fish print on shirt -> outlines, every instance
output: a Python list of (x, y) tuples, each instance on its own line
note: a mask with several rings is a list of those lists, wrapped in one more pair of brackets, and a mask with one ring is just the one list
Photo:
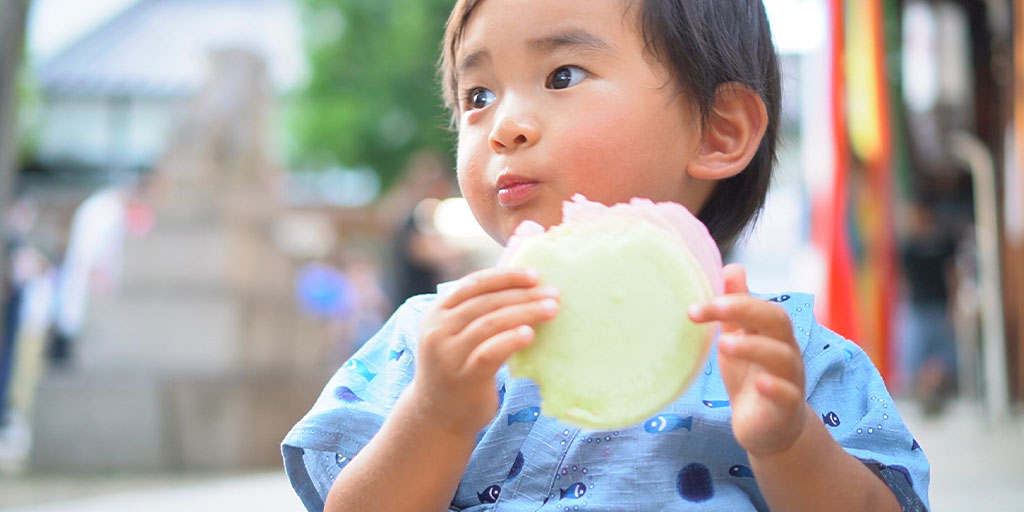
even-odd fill
[(335, 389), (335, 397), (344, 402), (348, 403), (352, 403), (363, 402), (364, 400), (357, 395), (350, 387), (346, 386), (340, 386)]
[(368, 382), (373, 380), (377, 375), (377, 373), (372, 372), (365, 364), (358, 360), (354, 359), (351, 359), (342, 367), (364, 378)]
[(501, 487), (497, 485), (492, 485), (488, 487), (482, 492), (478, 493), (477, 494), (480, 503), (496, 503), (500, 495)]
[(534, 406), (532, 407), (528, 407), (508, 415), (507, 421), (509, 426), (515, 423), (535, 423), (540, 415), (540, 407)]
[(658, 415), (648, 420), (644, 424), (644, 430), (649, 433), (654, 434), (668, 432), (681, 429), (685, 429), (692, 432), (693, 416), (689, 416), (685, 418), (674, 414), (665, 414), (663, 415)]
[(564, 489), (560, 489), (559, 493), (560, 495), (560, 499), (578, 499), (584, 496), (587, 489), (586, 484), (581, 482), (577, 482)]
[(832, 411), (828, 413), (822, 415), (822, 419), (825, 424), (831, 427), (838, 427), (841, 423), (840, 419), (836, 413)]

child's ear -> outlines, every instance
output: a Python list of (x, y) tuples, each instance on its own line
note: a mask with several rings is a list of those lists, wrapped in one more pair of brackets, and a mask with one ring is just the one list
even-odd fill
[(728, 83), (719, 87), (697, 154), (687, 167), (687, 173), (698, 179), (711, 180), (719, 180), (733, 176), (744, 170), (753, 158), (767, 129), (768, 119), (766, 107), (760, 95), (747, 86), (739, 83)]

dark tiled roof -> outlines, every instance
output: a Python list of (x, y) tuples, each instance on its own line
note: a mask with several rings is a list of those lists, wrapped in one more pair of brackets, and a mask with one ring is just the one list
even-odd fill
[(222, 47), (250, 47), (266, 57), (275, 89), (287, 90), (301, 85), (306, 73), (298, 5), (290, 0), (141, 0), (72, 45), (41, 66), (38, 77), (44, 94), (51, 96), (177, 96), (189, 94), (200, 86), (205, 76), (208, 51)]

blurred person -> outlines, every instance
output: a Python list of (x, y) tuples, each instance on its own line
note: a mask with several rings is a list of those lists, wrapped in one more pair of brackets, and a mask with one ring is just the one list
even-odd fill
[(152, 204), (158, 177), (150, 172), (141, 174), (133, 181), (125, 185), (114, 185), (97, 190), (80, 204), (73, 215), (69, 237), (59, 275), (54, 336), (50, 348), (50, 358), (55, 364), (62, 365), (71, 361), (75, 341), (79, 336), (87, 311), (90, 295), (105, 295), (115, 292), (120, 285), (125, 236), (143, 236), (153, 229), (154, 217)]
[[(3, 323), (0, 330), (0, 426), (2, 426), (4, 406), (3, 402), (9, 379), (10, 368), (13, 364), (12, 357), (15, 332), (17, 328), (17, 312), (21, 298), (20, 291), (14, 285), (9, 268), (0, 268), (0, 305), (3, 309)], [(16, 202), (4, 215), (3, 222), (0, 226), (0, 234), (4, 241), (3, 249), (8, 267), (13, 267), (12, 261), (15, 248), (18, 243), (15, 231), (18, 206)]]
[(393, 239), (393, 251), (395, 262), (392, 275), (394, 288), (391, 298), (392, 304), (399, 305), (409, 298), (418, 295), (436, 292), (437, 285), (457, 277), (467, 264), (468, 255), (465, 250), (451, 243), (434, 226), (434, 214), (439, 201), (433, 197), (420, 201), (413, 209)]
[(938, 414), (956, 387), (956, 345), (950, 307), (951, 290), (954, 283), (954, 261), (957, 249), (954, 237), (944, 222), (940, 221), (934, 204), (926, 200), (917, 200), (909, 207), (908, 232), (901, 248), (901, 261), (907, 289), (903, 329), (902, 364), (908, 390), (921, 404), (927, 414)]
[(354, 253), (345, 256), (340, 267), (326, 261), (312, 261), (301, 266), (295, 277), (295, 293), (301, 309), (308, 315), (326, 323), (332, 343), (329, 363), (335, 367), (350, 356), (383, 325), (385, 317), (391, 310), (391, 305), (380, 286), (378, 269), (370, 258)]
[(316, 260), (301, 264), (295, 276), (294, 286), (296, 298), (301, 310), (308, 316), (326, 324), (330, 344), (328, 365), (342, 361), (351, 353), (350, 346), (351, 342), (348, 330), (349, 323), (356, 313), (358, 300), (357, 293), (350, 279), (336, 266), (326, 261)]
[(0, 422), (2, 422), (6, 395), (14, 362), (17, 336), (21, 319), (21, 309), (24, 293), (24, 283), (19, 274), (19, 256), (28, 243), (28, 238), (38, 216), (38, 212), (34, 203), (28, 197), (22, 196), (15, 200), (3, 218), (2, 232), (9, 268), (0, 270), (3, 281), (0, 285), (0, 297), (4, 311), (4, 322), (3, 329), (0, 333)]
[(409, 159), (405, 168), (375, 208), (375, 214), (382, 224), (394, 228), (401, 226), (408, 218), (411, 210), (422, 200), (428, 198), (442, 199), (459, 195), (459, 193), (452, 169), (443, 156), (430, 149), (423, 149), (413, 154)]
[(17, 202), (10, 213), (8, 226), (11, 268), (9, 283), (11, 294), (6, 306), (2, 357), (0, 371), (0, 472), (24, 470), (31, 445), (31, 419), (36, 385), (43, 368), (45, 342), (52, 326), (54, 293), (56, 277), (50, 258), (30, 242), (29, 236), (36, 219), (35, 205), (27, 198)]
[(356, 310), (349, 328), (350, 350), (341, 360), (346, 359), (357, 350), (382, 327), (389, 313), (393, 310), (393, 306), (386, 294), (381, 284), (380, 269), (373, 259), (362, 253), (353, 253), (347, 257), (342, 267), (342, 271), (349, 279), (354, 289), (357, 299)]
[(433, 220), (434, 211), (440, 200), (458, 195), (453, 175), (447, 169), (443, 160), (434, 152), (425, 150), (413, 155), (393, 194), (381, 204), (385, 215), (394, 215), (395, 209), (404, 208), (404, 216), (393, 237), (391, 246), (393, 259), (391, 273), (390, 301), (397, 307), (410, 297), (435, 292), (437, 285), (456, 277), (465, 267), (468, 256), (464, 250), (450, 243), (435, 228)]

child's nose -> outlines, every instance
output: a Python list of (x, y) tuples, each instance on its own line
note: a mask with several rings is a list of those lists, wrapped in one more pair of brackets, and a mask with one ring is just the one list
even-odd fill
[(501, 113), (492, 130), (489, 139), (492, 150), (499, 153), (525, 148), (537, 143), (540, 135), (538, 126), (535, 121), (520, 113), (507, 113)]

